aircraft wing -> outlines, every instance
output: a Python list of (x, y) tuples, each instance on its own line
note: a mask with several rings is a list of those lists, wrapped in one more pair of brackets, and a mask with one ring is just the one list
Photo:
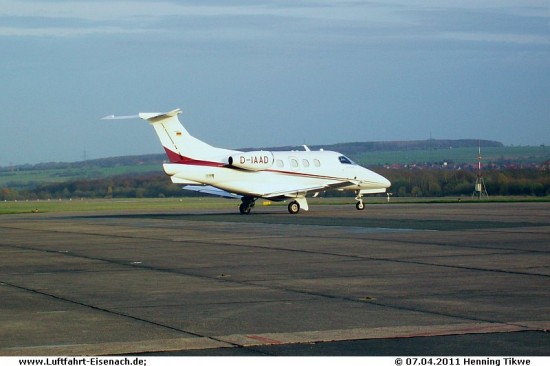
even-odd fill
[(203, 193), (222, 197), (226, 198), (230, 198), (237, 199), (242, 197), (242, 196), (228, 192), (218, 188), (212, 186), (194, 185), (188, 185), (181, 188), (188, 190)]
[(271, 198), (286, 197), (291, 198), (293, 197), (304, 196), (308, 193), (315, 193), (323, 191), (330, 189), (336, 189), (350, 186), (354, 183), (350, 181), (343, 181), (322, 185), (304, 185), (300, 187), (295, 187), (292, 189), (283, 190), (275, 191), (268, 193), (260, 195), (263, 198)]

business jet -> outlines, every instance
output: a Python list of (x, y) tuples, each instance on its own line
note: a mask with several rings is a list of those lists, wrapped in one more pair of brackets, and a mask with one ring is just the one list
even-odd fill
[(245, 152), (214, 147), (190, 135), (178, 119), (181, 109), (176, 109), (166, 113), (140, 113), (136, 116), (107, 116), (102, 119), (122, 119), (138, 117), (149, 122), (154, 128), (170, 162), (163, 164), (164, 171), (169, 175), (173, 183), (181, 185), (186, 189), (225, 197), (241, 199), (239, 209), (241, 214), (249, 214), (258, 198), (274, 201), (289, 201), (288, 210), (291, 214), (296, 214), (301, 210), (309, 210), (306, 195), (310, 194), (315, 197), (321, 192), (333, 189), (355, 191), (356, 210), (364, 210), (363, 194), (383, 193), (392, 184), (386, 178), (355, 163), (347, 157), (337, 152), (329, 151), (312, 151), (304, 145), (304, 151), (249, 151)]

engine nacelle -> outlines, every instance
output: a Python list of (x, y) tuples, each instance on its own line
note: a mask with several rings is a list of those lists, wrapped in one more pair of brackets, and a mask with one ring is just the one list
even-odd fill
[(274, 158), (272, 153), (268, 151), (252, 151), (230, 156), (228, 159), (228, 164), (231, 166), (247, 170), (255, 171), (259, 171), (267, 169), (271, 167), (274, 162)]

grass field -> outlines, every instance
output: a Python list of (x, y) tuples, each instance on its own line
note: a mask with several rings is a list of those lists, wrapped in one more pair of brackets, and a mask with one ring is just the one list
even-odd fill
[(37, 184), (54, 183), (84, 179), (96, 179), (125, 174), (139, 174), (157, 171), (162, 173), (162, 168), (161, 164), (149, 165), (127, 165), (111, 167), (92, 167), (56, 169), (17, 170), (13, 171), (0, 171), (0, 187), (21, 187), (36, 186)]
[(132, 212), (143, 211), (166, 211), (197, 208), (206, 209), (213, 207), (220, 208), (237, 208), (240, 201), (206, 197), (208, 198), (176, 198), (154, 199), (142, 198), (144, 199), (100, 199), (66, 200), (47, 200), (25, 201), (8, 201), (0, 202), (0, 214), (29, 213), (62, 212), (103, 212), (108, 211), (121, 212), (128, 211)]
[[(142, 211), (153, 212), (175, 212), (186, 210), (226, 209), (230, 212), (234, 211), (237, 215), (240, 201), (210, 197), (203, 198), (164, 198), (152, 199), (148, 198), (134, 199), (102, 199), (80, 200), (48, 200), (26, 201), (0, 201), (0, 214), (35, 214), (57, 212), (130, 212), (138, 212)], [(421, 204), (438, 203), (463, 203), (481, 204), (489, 202), (550, 202), (550, 197), (510, 197), (489, 197), (489, 199), (477, 200), (470, 197), (422, 198), (391, 198), (390, 204), (417, 203)], [(337, 198), (308, 198), (309, 206), (322, 205), (340, 205), (344, 204), (351, 205), (355, 204), (353, 197), (341, 197)], [(383, 197), (370, 197), (365, 200), (366, 204), (388, 204), (387, 199)], [(267, 201), (259, 200), (256, 205), (280, 206), (280, 210), (286, 210), (286, 202), (274, 203)]]

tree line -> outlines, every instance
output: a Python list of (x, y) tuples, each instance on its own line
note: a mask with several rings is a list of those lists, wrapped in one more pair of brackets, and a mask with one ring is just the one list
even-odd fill
[[(31, 189), (18, 189), (3, 187), (0, 191), (0, 200), (22, 200), (120, 198), (151, 198), (195, 196), (199, 193), (182, 190), (180, 186), (173, 184), (169, 178), (161, 172), (138, 175), (124, 175), (100, 179), (88, 180), (83, 179), (60, 183), (41, 184)], [(395, 197), (432, 197), (455, 196), (468, 196), (472, 194), (477, 173), (473, 171), (459, 170), (403, 169), (373, 169), (385, 176), (393, 183), (389, 191)], [(482, 175), (489, 195), (542, 196), (550, 196), (550, 171), (533, 169), (510, 169), (506, 170), (485, 170)], [(341, 193), (328, 191), (325, 196), (341, 195)]]
[[(396, 170), (387, 170), (381, 173), (392, 182), (391, 193), (398, 197), (435, 197), (472, 195), (478, 172), (463, 170), (430, 170), (398, 169)], [(484, 170), (483, 175), (483, 180), (489, 195), (506, 196), (550, 196), (550, 172), (533, 169), (508, 169), (506, 170)]]
[(183, 196), (187, 193), (176, 185), (171, 183), (171, 180), (163, 173), (159, 172), (136, 175), (122, 175), (99, 179), (82, 179), (57, 183), (40, 184), (33, 188), (20, 190), (4, 187), (0, 193), (0, 200), (49, 199), (76, 199), (83, 198), (87, 199), (102, 198), (139, 198), (178, 197)]

